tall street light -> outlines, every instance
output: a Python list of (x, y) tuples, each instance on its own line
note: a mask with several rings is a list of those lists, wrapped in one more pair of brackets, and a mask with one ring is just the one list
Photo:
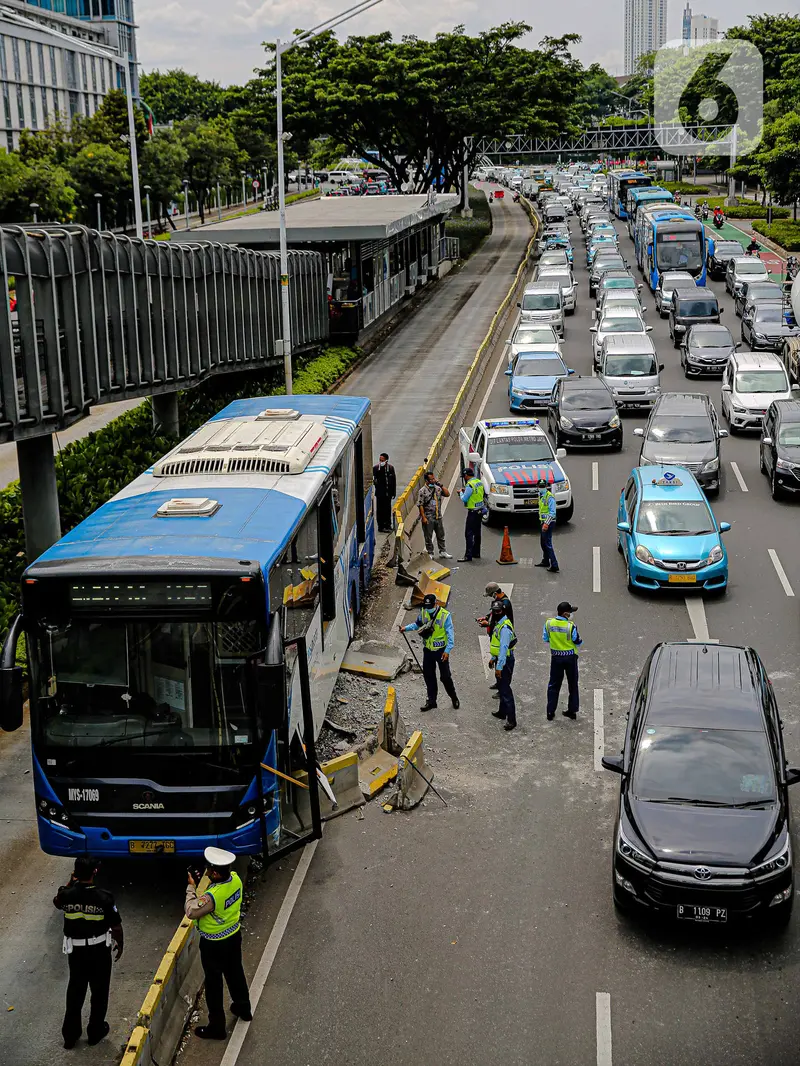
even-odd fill
[(101, 209), (102, 193), (95, 193), (94, 196), (96, 201), (97, 215), (97, 226), (98, 232), (102, 230), (102, 218)]
[(188, 191), (189, 183), (188, 179), (183, 179), (184, 199), (184, 205), (185, 227), (186, 231), (190, 229), (189, 211), (189, 195)]
[(279, 214), (279, 232), (281, 287), (282, 331), (278, 354), (283, 353), (286, 395), (291, 395), (293, 380), (291, 354), (291, 326), (289, 298), (284, 159), (284, 146), (291, 138), (291, 134), (284, 132), (283, 123), (282, 55), (295, 46), (306, 43), (320, 34), (333, 29), (356, 16), (379, 4), (383, 0), (360, 0), (362, 1), (304, 32), (297, 35), (288, 42), (276, 41), (275, 53), (277, 129), (277, 155)]
[(32, 211), (33, 217), (33, 223), (36, 224), (38, 223), (38, 210), (40, 205), (35, 202), (31, 202), (29, 205)]
[(151, 185), (144, 185), (146, 201), (147, 231), (148, 239), (152, 239), (151, 212), (150, 195), (151, 189)]

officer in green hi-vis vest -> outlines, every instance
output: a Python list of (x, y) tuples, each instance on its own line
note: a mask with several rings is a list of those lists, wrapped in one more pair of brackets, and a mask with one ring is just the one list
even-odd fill
[(464, 470), (465, 486), (460, 497), (466, 509), (465, 536), (465, 554), (458, 562), (468, 562), (481, 557), (481, 543), (482, 519), (485, 506), (485, 491), (482, 481), (475, 476), (475, 472), (473, 466), (469, 466)]
[(227, 1036), (223, 997), (223, 977), (232, 999), (230, 1011), (243, 1021), (252, 1021), (249, 991), (242, 963), (242, 944), (240, 919), (243, 890), (242, 880), (232, 868), (236, 855), (212, 846), (204, 851), (210, 883), (204, 894), (197, 898), (196, 891), (197, 879), (190, 870), (186, 892), (185, 915), (196, 923), (200, 936), (200, 955), (205, 977), (205, 992), (209, 1023), (194, 1030), (200, 1038), (224, 1040)]

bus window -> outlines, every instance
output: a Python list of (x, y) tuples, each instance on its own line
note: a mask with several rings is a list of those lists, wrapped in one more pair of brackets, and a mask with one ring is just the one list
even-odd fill
[(322, 609), (322, 622), (332, 621), (336, 615), (336, 609), (334, 551), (334, 514), (333, 491), (326, 494), (318, 505), (318, 518), (320, 562)]
[(365, 485), (364, 442), (363, 434), (359, 434), (354, 443), (355, 465), (355, 488), (354, 495), (356, 506), (356, 530), (357, 542), (360, 546), (366, 539), (366, 522), (364, 501), (366, 496)]
[(305, 634), (309, 628), (319, 601), (319, 556), (317, 522), (317, 515), (312, 511), (304, 521), (278, 564), (274, 567), (270, 576), (270, 600), (274, 610), (282, 603), (286, 610), (286, 638), (292, 639)]

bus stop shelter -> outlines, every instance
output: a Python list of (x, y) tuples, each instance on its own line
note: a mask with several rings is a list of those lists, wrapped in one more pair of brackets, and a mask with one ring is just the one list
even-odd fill
[[(458, 240), (444, 236), (444, 221), (459, 202), (457, 195), (423, 195), (339, 196), (304, 200), (288, 206), (286, 220), (288, 249), (321, 252), (326, 265), (331, 337), (355, 339), (386, 317), (407, 296), (448, 269), (451, 261), (458, 257)], [(279, 212), (263, 211), (172, 234), (173, 242), (207, 240), (262, 251), (273, 251), (279, 248)]]

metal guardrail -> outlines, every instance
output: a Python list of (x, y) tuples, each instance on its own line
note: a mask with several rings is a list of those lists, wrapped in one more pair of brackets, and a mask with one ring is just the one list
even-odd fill
[(460, 257), (460, 239), (456, 237), (445, 236), (440, 238), (439, 247), (439, 262), (449, 260), (457, 261)]
[[(92, 405), (190, 388), (213, 374), (259, 368), (281, 361), (275, 346), (281, 335), (279, 255), (274, 252), (261, 252), (205, 241), (185, 244), (132, 238), (77, 226), (0, 226), (0, 281), (8, 298), (0, 299), (0, 440), (23, 439), (59, 430), (82, 418)], [(314, 347), (328, 338), (327, 278), (321, 253), (297, 250), (289, 252), (289, 281), (294, 351)]]
[(403, 537), (413, 531), (415, 521), (407, 531), (406, 523), (410, 515), (416, 512), (416, 494), (426, 470), (433, 470), (439, 477), (443, 474), (451, 449), (457, 442), (463, 416), (469, 410), (482, 379), (489, 353), (498, 329), (505, 320), (506, 314), (525, 276), (534, 248), (538, 231), (539, 221), (531, 203), (522, 196), (520, 202), (528, 214), (533, 225), (533, 232), (513, 282), (504, 299), (493, 316), (489, 329), (478, 349), (442, 426), (433, 441), (423, 462), (412, 476), (408, 484), (396, 500), (393, 510), (395, 542), (391, 565), (397, 565), (402, 561)]
[(596, 127), (573, 134), (564, 134), (557, 137), (545, 138), (516, 133), (502, 138), (484, 138), (478, 141), (479, 156), (494, 157), (509, 155), (564, 153), (610, 153), (666, 148), (677, 154), (684, 147), (686, 156), (697, 154), (693, 146), (698, 141), (720, 141), (720, 155), (728, 151), (726, 138), (730, 138), (731, 125), (711, 126), (699, 125), (687, 126), (677, 123), (634, 127)]

